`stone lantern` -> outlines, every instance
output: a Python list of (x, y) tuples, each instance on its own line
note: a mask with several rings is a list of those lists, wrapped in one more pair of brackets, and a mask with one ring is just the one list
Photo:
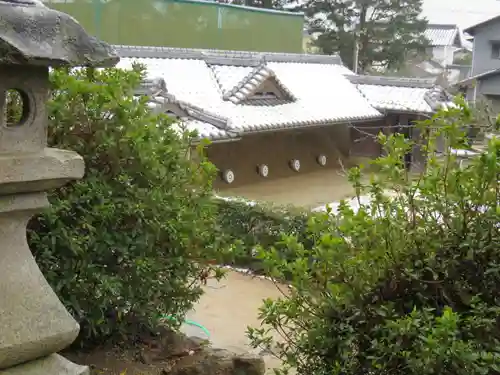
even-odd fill
[[(29, 249), (26, 238), (26, 225), (33, 214), (48, 206), (46, 191), (63, 185), (68, 181), (81, 178), (85, 172), (82, 158), (74, 152), (47, 148), (47, 119), (46, 104), (49, 93), (49, 66), (113, 66), (119, 59), (110, 46), (88, 35), (80, 25), (70, 16), (47, 8), (38, 0), (0, 0), (0, 107), (3, 113), (0, 117), (0, 374), (8, 375), (15, 374), (31, 375), (88, 374), (88, 368), (76, 365), (55, 354), (70, 345), (79, 334), (79, 326), (62, 304), (41, 273)], [(22, 109), (18, 111), (16, 121), (4, 113), (14, 92)]]

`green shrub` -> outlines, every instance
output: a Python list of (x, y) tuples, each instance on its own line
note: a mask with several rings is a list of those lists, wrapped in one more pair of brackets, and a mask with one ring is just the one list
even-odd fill
[[(463, 101), (457, 101), (458, 106), (418, 125), (423, 134), (428, 133), (422, 144), (428, 158), (425, 170), (415, 179), (401, 165), (402, 156), (415, 145), (400, 136), (379, 136), (388, 154), (375, 161), (381, 171), (367, 184), (363, 185), (360, 168), (352, 169), (350, 177), (359, 194), (367, 190), (373, 201), (355, 212), (344, 203), (339, 213), (312, 217), (307, 233), (313, 244), (306, 243), (299, 236), (284, 236), (283, 240), (294, 254), (295, 261), (283, 262), (273, 249), (259, 252), (266, 270), (277, 275), (292, 274), (291, 289), (282, 299), (266, 302), (261, 311), (262, 322), (271, 325), (270, 331), (250, 328), (249, 333), (254, 345), (268, 345), (285, 363), (284, 371), (295, 367), (299, 374), (386, 375), (445, 375), (498, 374), (500, 370), (500, 250), (500, 142), (498, 138), (490, 140), (485, 151), (463, 168), (450, 151), (440, 156), (436, 149), (437, 139), (442, 136), (447, 145), (445, 149), (463, 147), (466, 142), (465, 124), (478, 123)], [(271, 330), (280, 333), (282, 340), (270, 339)], [(394, 198), (383, 193), (390, 190)]]
[(225, 243), (232, 245), (232, 257), (227, 259), (232, 265), (250, 269), (258, 273), (263, 272), (262, 261), (255, 256), (256, 248), (260, 246), (267, 248), (275, 243), (282, 259), (286, 260), (289, 256), (287, 247), (278, 243), (283, 234), (298, 235), (303, 241), (307, 241), (307, 237), (301, 237), (305, 232), (310, 213), (299, 208), (278, 206), (254, 202), (250, 202), (240, 199), (225, 199), (217, 198), (218, 214), (218, 222), (221, 232), (221, 238), (225, 238)]
[(80, 343), (90, 343), (103, 340), (115, 334), (129, 335), (137, 328), (154, 326), (160, 313), (182, 317), (202, 292), (196, 281), (204, 271), (207, 260), (219, 257), (218, 242), (214, 235), (216, 208), (211, 199), (213, 166), (204, 160), (196, 164), (186, 157), (190, 134), (178, 135), (167, 116), (154, 116), (147, 106), (147, 98), (134, 98), (133, 89), (140, 83), (142, 72), (139, 68), (129, 71), (114, 69), (97, 70), (85, 69), (75, 71), (55, 70), (51, 75), (53, 95), (49, 105), (49, 146), (73, 150), (83, 156), (86, 164), (85, 178), (50, 193), (51, 208), (31, 221), (29, 233), (30, 246), (42, 271), (57, 294), (81, 325)]

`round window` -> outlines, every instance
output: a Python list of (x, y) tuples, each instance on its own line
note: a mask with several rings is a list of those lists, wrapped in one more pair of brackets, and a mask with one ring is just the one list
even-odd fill
[(318, 164), (322, 166), (325, 166), (327, 162), (327, 156), (322, 154), (318, 156), (317, 159)]
[(258, 166), (258, 173), (263, 177), (268, 177), (269, 173), (269, 168), (266, 164), (262, 164)]
[(296, 159), (294, 159), (290, 161), (290, 165), (291, 169), (297, 172), (300, 170), (300, 160)]
[(222, 177), (225, 182), (229, 184), (233, 183), (235, 178), (234, 172), (232, 170), (228, 169), (223, 172)]

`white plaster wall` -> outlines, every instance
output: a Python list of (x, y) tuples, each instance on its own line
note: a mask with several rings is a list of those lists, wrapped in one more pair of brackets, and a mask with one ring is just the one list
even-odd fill
[(432, 59), (446, 66), (452, 64), (453, 64), (454, 53), (456, 49), (456, 47), (452, 46), (436, 46), (431, 48)]

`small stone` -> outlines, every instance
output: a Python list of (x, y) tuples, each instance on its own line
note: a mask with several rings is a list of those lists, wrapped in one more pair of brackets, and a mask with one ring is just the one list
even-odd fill
[(190, 336), (192, 337), (188, 337), (188, 339), (192, 345), (191, 347), (193, 348), (198, 347), (206, 346), (210, 345), (210, 341), (204, 338), (202, 338), (195, 336)]
[(249, 354), (245, 354), (243, 355), (235, 356), (233, 359), (233, 364), (235, 371), (235, 373), (239, 374), (252, 375), (261, 375), (265, 373), (265, 363), (262, 357)]
[(144, 351), (141, 351), (139, 355), (139, 357), (140, 361), (144, 364), (151, 364), (153, 361), (150, 355)]

